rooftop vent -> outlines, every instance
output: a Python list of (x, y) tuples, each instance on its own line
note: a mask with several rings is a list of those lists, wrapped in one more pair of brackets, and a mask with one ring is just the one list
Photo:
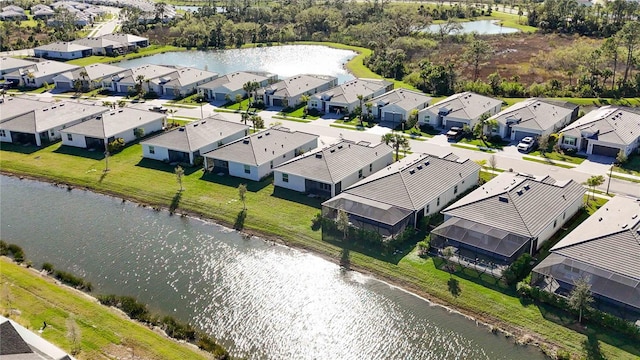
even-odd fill
[(333, 153), (335, 152), (335, 149), (331, 149), (330, 152)]
[(623, 226), (622, 224), (622, 229), (624, 229), (628, 227), (628, 224), (624, 224)]
[(63, 102), (62, 104), (58, 105), (61, 107), (65, 105)]
[(414, 174), (415, 173), (415, 169), (411, 169), (409, 170), (410, 174)]
[(263, 136), (262, 135), (258, 135), (258, 139), (261, 139)]
[(185, 130), (185, 128), (180, 128), (179, 131), (184, 132)]
[(245, 144), (249, 144), (249, 139), (244, 139), (243, 142)]
[(423, 165), (428, 166), (430, 162), (428, 160), (423, 163), (425, 164)]
[(604, 219), (601, 217), (597, 220), (600, 222)]
[(270, 132), (266, 132), (265, 135), (266, 136), (270, 135)]
[(418, 170), (422, 170), (423, 168), (423, 166), (422, 165), (418, 165), (417, 168)]
[(498, 198), (500, 202), (508, 203), (509, 201), (507, 197), (500, 196), (499, 198)]
[(518, 195), (522, 195), (524, 192), (524, 190), (523, 189), (519, 189), (517, 192)]
[(338, 149), (342, 149), (343, 147), (343, 145), (338, 145)]
[(316, 153), (315, 156), (317, 158), (322, 158), (322, 153)]
[(530, 185), (528, 184), (527, 183), (524, 187), (524, 190), (529, 190), (530, 189)]

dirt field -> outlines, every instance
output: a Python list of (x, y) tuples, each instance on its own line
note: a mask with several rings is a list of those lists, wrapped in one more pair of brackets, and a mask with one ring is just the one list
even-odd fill
[[(497, 71), (504, 78), (510, 78), (515, 75), (520, 76), (520, 82), (524, 84), (530, 84), (534, 82), (542, 83), (552, 78), (557, 78), (568, 84), (569, 78), (567, 74), (559, 71), (549, 71), (537, 64), (536, 57), (539, 53), (548, 53), (557, 49), (569, 46), (581, 39), (577, 36), (570, 36), (554, 34), (516, 34), (504, 36), (489, 36), (484, 39), (491, 44), (495, 54), (481, 66), (480, 78), (486, 80), (488, 75)], [(440, 45), (440, 49), (430, 57), (433, 63), (447, 63), (451, 61), (457, 64), (465, 64), (462, 55), (465, 51), (464, 44), (457, 44), (445, 43)], [(473, 68), (469, 66), (459, 66), (458, 69), (464, 77), (471, 79), (473, 75)]]

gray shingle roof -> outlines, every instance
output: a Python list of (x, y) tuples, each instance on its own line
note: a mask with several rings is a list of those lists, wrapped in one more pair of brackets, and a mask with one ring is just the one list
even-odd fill
[(330, 101), (336, 103), (350, 104), (359, 101), (357, 96), (362, 95), (365, 99), (371, 96), (375, 93), (393, 84), (387, 81), (375, 79), (355, 79), (320, 93), (315, 94), (313, 98), (318, 98), (326, 101)]
[(372, 99), (368, 102), (380, 104), (378, 106), (385, 106), (390, 104), (394, 104), (407, 111), (413, 109), (422, 104), (431, 102), (432, 98), (422, 93), (405, 89), (395, 89)]
[(186, 68), (181, 68), (170, 74), (165, 75), (161, 77), (162, 80), (171, 79), (162, 85), (170, 87), (176, 86), (181, 87), (193, 84), (203, 80), (203, 79), (215, 77), (219, 74), (211, 72), (190, 67), (184, 67)]
[(640, 201), (628, 197), (616, 196), (610, 200), (551, 249), (552, 252), (598, 267), (640, 280)]
[(56, 61), (50, 60), (38, 62), (8, 74), (6, 75), (17, 76), (26, 76), (27, 73), (31, 72), (36, 78), (49, 75), (62, 73), (67, 71), (71, 71), (79, 68), (78, 66)]
[(448, 116), (449, 116), (461, 119), (475, 119), (503, 102), (500, 100), (485, 96), (470, 92), (463, 92), (448, 97), (427, 108), (436, 113), (442, 108), (447, 108), (449, 111)]
[(73, 41), (73, 43), (93, 48), (101, 47), (102, 48), (106, 48), (110, 46), (114, 48), (119, 48), (123, 47), (128, 46), (128, 44), (116, 41), (101, 37), (90, 37), (78, 39)]
[(267, 88), (270, 93), (275, 96), (286, 97), (294, 96), (305, 93), (332, 81), (334, 81), (338, 78), (332, 76), (322, 75), (314, 75), (305, 74), (301, 75), (297, 75), (283, 80), (273, 84)]
[(7, 70), (16, 69), (22, 67), (27, 67), (34, 64), (34, 62), (16, 58), (8, 57), (4, 57), (0, 58), (0, 72), (6, 72)]
[(153, 112), (128, 108), (124, 108), (105, 113), (101, 116), (64, 129), (63, 132), (82, 135), (90, 137), (105, 139), (118, 134), (124, 131), (156, 121), (165, 117), (164, 115)]
[(71, 42), (56, 42), (36, 47), (34, 50), (45, 51), (68, 52), (78, 51), (91, 50), (91, 47), (86, 46)]
[(513, 123), (526, 128), (543, 131), (552, 129), (561, 122), (564, 118), (572, 113), (573, 109), (560, 106), (554, 103), (549, 103), (543, 99), (531, 98), (515, 104), (503, 110), (490, 118), (501, 124)]
[(204, 156), (211, 158), (258, 166), (268, 162), (300, 147), (318, 137), (317, 135), (297, 131), (293, 131), (284, 127), (273, 127), (247, 137), (233, 142), (207, 153)]
[(326, 183), (336, 183), (342, 180), (349, 175), (370, 164), (376, 160), (392, 153), (392, 148), (382, 142), (373, 147), (365, 145), (356, 144), (349, 141), (341, 141), (341, 142), (311, 153), (305, 154), (277, 167), (276, 169), (283, 172)]
[(175, 68), (151, 64), (146, 64), (148, 65), (144, 65), (123, 71), (122, 73), (117, 75), (121, 78), (117, 81), (128, 83), (132, 83), (136, 82), (137, 77), (141, 75), (146, 79), (144, 80), (150, 80), (161, 77), (176, 71)]
[(27, 113), (31, 111), (44, 108), (50, 106), (53, 102), (21, 97), (15, 97), (11, 96), (5, 98), (0, 104), (0, 123), (19, 115)]
[(84, 118), (97, 116), (107, 111), (107, 108), (99, 106), (82, 104), (73, 102), (61, 102), (57, 103), (43, 103), (47, 106), (40, 107), (38, 103), (35, 109), (17, 116), (9, 120), (0, 122), (0, 129), (26, 133), (37, 133), (49, 130)]
[(629, 108), (612, 106), (605, 106), (592, 111), (561, 130), (564, 135), (579, 138), (583, 130), (596, 134), (595, 139), (609, 143), (629, 145), (635, 142), (640, 136), (640, 113), (636, 112)]
[(194, 152), (208, 145), (215, 143), (227, 137), (240, 132), (244, 133), (250, 127), (236, 122), (227, 121), (222, 115), (216, 114), (202, 120), (191, 122), (180, 128), (159, 135), (142, 142), (143, 144), (171, 149), (184, 152)]
[(468, 159), (464, 161), (448, 160), (428, 154), (413, 154), (385, 168), (349, 187), (344, 192), (363, 198), (370, 199), (411, 210), (419, 210), (469, 175), (480, 170), (480, 166), (474, 162)]
[(208, 89), (214, 89), (223, 86), (231, 92), (236, 91), (243, 88), (243, 85), (248, 82), (262, 82), (274, 76), (272, 73), (259, 72), (241, 71), (225, 75), (199, 86), (199, 88)]
[(492, 180), (442, 211), (444, 214), (468, 220), (511, 232), (522, 236), (535, 237), (572, 203), (583, 197), (585, 190), (580, 184), (572, 180), (565, 182), (552, 182), (550, 177), (538, 179), (511, 173), (502, 173)]
[(0, 326), (0, 355), (6, 356), (10, 355), (19, 354), (30, 354), (34, 352), (22, 338), (13, 326), (9, 321), (4, 321)]

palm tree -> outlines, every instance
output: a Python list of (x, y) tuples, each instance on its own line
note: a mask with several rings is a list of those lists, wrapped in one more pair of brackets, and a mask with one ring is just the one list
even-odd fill
[(136, 78), (136, 92), (138, 96), (138, 97), (142, 97), (144, 93), (143, 84), (143, 83), (145, 80), (145, 79), (144, 75), (138, 75)]
[(592, 190), (592, 199), (595, 199), (595, 188), (598, 186), (602, 185), (605, 181), (604, 177), (601, 175), (594, 175), (587, 179), (587, 184)]
[(393, 147), (395, 151), (395, 161), (399, 160), (399, 151), (401, 147), (405, 152), (410, 148), (408, 139), (402, 135), (398, 133), (393, 132), (383, 135), (381, 141), (385, 142), (384, 143)]
[(85, 89), (89, 87), (88, 84), (87, 82), (86, 84), (86, 79), (88, 76), (88, 74), (86, 70), (84, 68), (83, 70), (79, 72), (79, 77), (80, 75), (81, 79), (82, 88)]

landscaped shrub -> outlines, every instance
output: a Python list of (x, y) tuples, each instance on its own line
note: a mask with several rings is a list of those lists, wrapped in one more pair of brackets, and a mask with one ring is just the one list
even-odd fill
[(70, 273), (59, 270), (54, 271), (54, 277), (64, 283), (68, 285), (76, 288), (81, 290), (85, 290), (88, 292), (92, 292), (92, 285), (90, 282), (86, 282), (85, 280)]
[(113, 141), (108, 143), (108, 144), (107, 148), (109, 153), (113, 154), (118, 152), (122, 150), (124, 147), (125, 143), (123, 138), (118, 138)]
[(52, 273), (54, 271), (54, 267), (53, 264), (46, 262), (42, 264), (42, 270), (46, 271), (48, 273)]
[(212, 338), (205, 334), (199, 332), (198, 336), (197, 345), (200, 349), (212, 353), (217, 360), (224, 360), (229, 359), (229, 355), (227, 351), (221, 346), (215, 342)]
[(161, 323), (167, 335), (176, 339), (183, 340), (191, 341), (195, 341), (196, 330), (191, 326), (192, 325), (180, 323), (170, 316), (166, 316), (162, 318)]
[(505, 270), (503, 274), (508, 285), (516, 284), (519, 281), (525, 278), (530, 271), (531, 267), (530, 263), (532, 258), (528, 253), (524, 253)]
[(420, 257), (424, 257), (427, 255), (430, 248), (430, 237), (426, 237), (424, 240), (417, 243), (418, 254)]
[(19, 246), (15, 244), (9, 244), (7, 247), (8, 253), (12, 254), (13, 258), (17, 263), (21, 263), (24, 261), (25, 257), (23, 249)]
[(194, 166), (197, 167), (202, 167), (204, 163), (204, 157), (202, 156), (196, 156), (194, 159)]
[(0, 240), (0, 256), (4, 256), (8, 255), (8, 244), (4, 241)]

